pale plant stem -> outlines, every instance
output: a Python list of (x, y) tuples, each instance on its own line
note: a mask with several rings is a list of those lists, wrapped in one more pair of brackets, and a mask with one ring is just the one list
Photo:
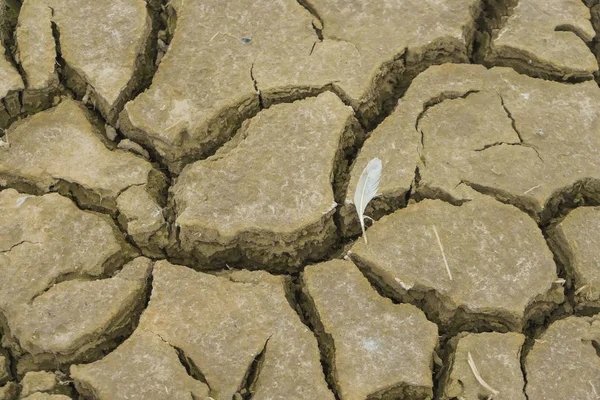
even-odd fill
[(476, 367), (470, 352), (468, 352), (468, 363), (476, 379), (479, 383), (482, 386), (492, 393), (495, 396), (499, 394), (499, 392), (484, 381)]
[(434, 224), (433, 229), (442, 255), (445, 266), (446, 269), (450, 280), (453, 280), (450, 268), (449, 267), (446, 257), (443, 246), (440, 239), (436, 228)]
[(523, 195), (529, 194), (530, 193), (536, 189), (540, 188), (543, 185), (539, 185), (537, 186), (536, 186), (524, 192)]

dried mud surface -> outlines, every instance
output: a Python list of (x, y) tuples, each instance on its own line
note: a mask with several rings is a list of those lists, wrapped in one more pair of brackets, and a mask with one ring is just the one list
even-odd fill
[[(596, 0), (231, 0), (0, 0), (0, 400), (483, 400), (600, 400), (600, 45), (600, 3)], [(353, 196), (364, 167), (376, 157), (383, 165), (378, 194), (366, 208), (366, 237), (362, 235)]]

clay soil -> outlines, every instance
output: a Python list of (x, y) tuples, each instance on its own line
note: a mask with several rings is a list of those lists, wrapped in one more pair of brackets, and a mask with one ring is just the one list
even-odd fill
[[(395, 400), (600, 400), (600, 391), (600, 17), (598, 0), (0, 0), (0, 400)], [(382, 170), (376, 197), (366, 206), (364, 235), (354, 201), (362, 172), (373, 159), (381, 160)]]

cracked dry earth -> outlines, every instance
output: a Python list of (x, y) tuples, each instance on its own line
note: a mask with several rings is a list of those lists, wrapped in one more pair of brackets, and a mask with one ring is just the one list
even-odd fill
[[(0, 400), (225, 400), (273, 399), (324, 400), (600, 400), (600, 213), (600, 1), (594, 0), (175, 0), (0, 0), (0, 183)], [(384, 165), (377, 197), (368, 204), (366, 242), (353, 201), (360, 175), (374, 157)]]

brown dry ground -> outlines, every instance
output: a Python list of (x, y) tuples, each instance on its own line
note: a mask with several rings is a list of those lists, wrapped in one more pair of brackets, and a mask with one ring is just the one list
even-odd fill
[[(600, 400), (600, 43), (600, 3), (589, 0), (0, 0), (0, 119), (0, 400), (30, 399), (173, 400), (301, 399), (306, 400), (423, 399), (468, 400)], [(361, 231), (353, 199), (360, 173), (371, 159), (381, 159), (383, 170), (377, 197), (366, 207), (368, 243)]]

